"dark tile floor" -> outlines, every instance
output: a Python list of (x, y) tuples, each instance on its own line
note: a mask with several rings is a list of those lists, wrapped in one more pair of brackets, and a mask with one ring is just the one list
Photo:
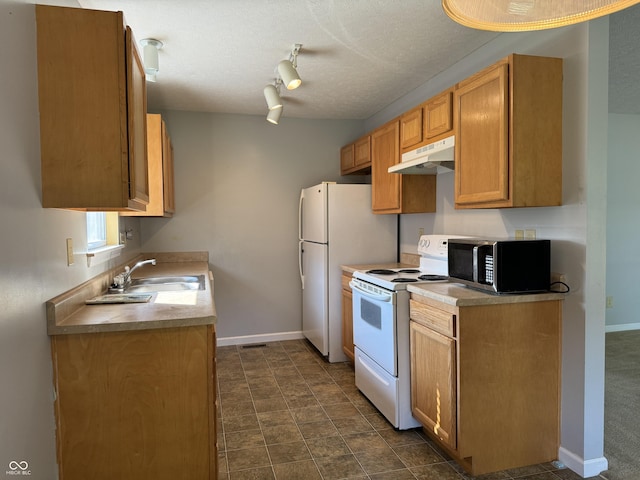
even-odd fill
[[(268, 479), (289, 480), (340, 479), (401, 480), (412, 479), (435, 480), (468, 480), (472, 478), (442, 452), (418, 429), (398, 432), (355, 387), (353, 367), (348, 363), (328, 364), (305, 340), (267, 343), (259, 346), (237, 346), (219, 347), (217, 351), (219, 410), (218, 435), (221, 480), (257, 480)], [(485, 480), (525, 479), (530, 480), (572, 480), (581, 478), (567, 469), (557, 470), (550, 463), (500, 472), (480, 477)]]

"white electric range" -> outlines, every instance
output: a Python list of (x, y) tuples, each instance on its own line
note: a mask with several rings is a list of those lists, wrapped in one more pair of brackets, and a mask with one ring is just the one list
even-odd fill
[(353, 330), (355, 350), (355, 370), (356, 386), (378, 409), (394, 427), (402, 430), (421, 426), (411, 413), (410, 389), (409, 294), (407, 284), (421, 284), (447, 281), (448, 267), (448, 238), (461, 238), (454, 235), (422, 235), (418, 244), (418, 251), (421, 255), (419, 268), (381, 269), (355, 271), (351, 283), (353, 298)]

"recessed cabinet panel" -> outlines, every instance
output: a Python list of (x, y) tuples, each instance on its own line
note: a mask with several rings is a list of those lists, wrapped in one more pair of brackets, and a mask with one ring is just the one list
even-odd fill
[(412, 320), (410, 324), (412, 414), (424, 425), (427, 430), (438, 437), (445, 445), (454, 450), (456, 449), (456, 361), (455, 340), (440, 334)]
[(456, 145), (456, 170), (455, 195), (457, 203), (476, 203), (507, 200), (509, 195), (508, 172), (508, 96), (508, 65), (499, 65), (490, 72), (456, 91), (456, 111), (458, 119)]
[(388, 173), (388, 168), (396, 164), (399, 160), (399, 121), (394, 121), (375, 131), (372, 135), (372, 207), (374, 212), (383, 213), (396, 213), (400, 211), (401, 203), (400, 193), (401, 181), (401, 175)]
[(439, 135), (449, 132), (453, 129), (453, 123), (452, 100), (453, 92), (450, 90), (442, 94), (427, 102), (424, 108), (424, 138), (430, 139)]
[(159, 114), (147, 114), (147, 163), (148, 167), (146, 176), (149, 180), (149, 202), (144, 212), (120, 212), (121, 216), (138, 216), (171, 217), (175, 211), (173, 160), (173, 149), (165, 122)]
[(126, 31), (127, 71), (128, 119), (129, 163), (128, 167), (129, 177), (129, 197), (134, 202), (147, 204), (149, 200), (149, 186), (147, 157), (146, 98), (146, 83), (144, 68), (139, 54), (135, 45), (135, 41), (131, 28), (127, 26)]
[(403, 149), (411, 147), (420, 143), (423, 139), (423, 108), (420, 106), (402, 115), (400, 122), (401, 129), (400, 133), (401, 137), (401, 148)]

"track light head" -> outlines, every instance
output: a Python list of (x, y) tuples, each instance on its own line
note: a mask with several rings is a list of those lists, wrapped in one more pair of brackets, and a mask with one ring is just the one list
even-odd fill
[(298, 88), (302, 82), (294, 66), (290, 60), (282, 60), (278, 65), (278, 73), (282, 79), (283, 83), (288, 90), (292, 90)]
[(267, 121), (272, 124), (277, 125), (279, 122), (283, 109), (281, 106), (280, 108), (276, 108), (269, 111), (266, 118)]
[(283, 104), (281, 99), (279, 93), (278, 89), (279, 83), (275, 85), (270, 84), (264, 87), (264, 94), (269, 110), (273, 110), (278, 108), (282, 108)]

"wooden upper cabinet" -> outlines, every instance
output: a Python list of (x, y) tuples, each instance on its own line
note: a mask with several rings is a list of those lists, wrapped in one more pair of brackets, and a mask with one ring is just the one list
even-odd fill
[(160, 114), (147, 114), (147, 141), (149, 192), (149, 202), (144, 212), (120, 212), (124, 216), (140, 216), (171, 217), (175, 211), (174, 188), (173, 153), (170, 137), (164, 121)]
[(394, 120), (374, 131), (371, 136), (372, 182), (372, 208), (374, 213), (389, 214), (416, 213), (424, 213), (435, 212), (436, 204), (436, 177), (432, 175), (405, 175), (389, 173), (387, 169), (400, 161), (400, 120)]
[(162, 121), (162, 131), (163, 153), (162, 158), (163, 170), (163, 194), (164, 216), (171, 216), (175, 211), (175, 199), (174, 176), (174, 153), (172, 143), (164, 121)]
[(420, 143), (423, 139), (423, 107), (419, 106), (403, 114), (400, 119), (400, 134), (401, 138), (400, 143), (400, 147), (403, 149), (409, 148)]
[(395, 120), (375, 130), (372, 135), (371, 145), (372, 157), (372, 210), (377, 213), (399, 213), (401, 206), (400, 189), (402, 175), (388, 173), (388, 168), (398, 163), (400, 154), (399, 147), (399, 121)]
[(73, 8), (36, 5), (42, 185), (42, 207), (104, 211), (115, 210), (144, 210), (149, 196), (146, 150), (146, 87), (143, 67), (131, 30), (125, 26), (122, 13)]
[(340, 153), (340, 167), (342, 175), (347, 174), (354, 166), (355, 162), (354, 157), (355, 159), (355, 147), (354, 143), (351, 143), (342, 147)]
[(453, 129), (453, 114), (452, 110), (453, 100), (453, 89), (450, 89), (427, 101), (423, 109), (424, 128), (424, 139), (431, 139), (437, 136), (451, 132)]
[(354, 142), (344, 146), (341, 150), (341, 175), (355, 174), (360, 175), (369, 174), (371, 170), (371, 139), (370, 135), (366, 135)]
[(562, 199), (562, 59), (518, 55), (514, 54), (460, 83), (454, 93), (454, 124), (456, 135), (455, 162), (455, 208), (487, 208), (549, 206), (561, 205)]

